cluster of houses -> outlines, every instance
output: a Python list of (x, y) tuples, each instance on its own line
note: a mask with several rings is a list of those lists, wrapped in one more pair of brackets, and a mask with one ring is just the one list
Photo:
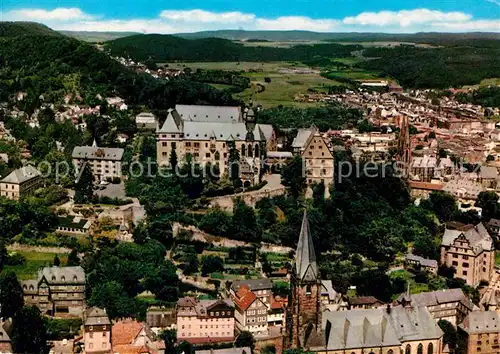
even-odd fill
[[(447, 228), (442, 242), (441, 263), (457, 268), (456, 277), (463, 278), (468, 285), (475, 286), (482, 281), (491, 281), (491, 286), (484, 295), (479, 306), (474, 305), (461, 289), (449, 289), (416, 294), (404, 293), (390, 303), (385, 303), (371, 296), (347, 297), (335, 291), (331, 280), (321, 280), (306, 212), (303, 219), (291, 275), (289, 297), (282, 297), (273, 293), (273, 282), (266, 278), (233, 281), (220, 290), (217, 299), (205, 299), (194, 297), (183, 297), (171, 308), (151, 307), (144, 322), (128, 319), (110, 321), (104, 309), (87, 307), (85, 300), (86, 277), (82, 267), (46, 267), (39, 270), (36, 278), (22, 282), (25, 303), (37, 306), (44, 315), (62, 318), (83, 317), (83, 326), (73, 341), (53, 342), (53, 353), (71, 353), (77, 348), (84, 353), (158, 353), (165, 349), (158, 335), (163, 330), (176, 329), (178, 342), (186, 341), (199, 346), (233, 342), (239, 333), (246, 331), (252, 333), (259, 347), (274, 345), (278, 354), (288, 348), (301, 347), (315, 353), (377, 353), (432, 354), (449, 353), (450, 349), (438, 324), (439, 320), (446, 320), (458, 330), (460, 345), (464, 353), (498, 353), (500, 334), (500, 301), (496, 300), (500, 290), (494, 268), (494, 249), (491, 236), (482, 224), (465, 227)], [(0, 330), (0, 348), (9, 346), (8, 330)], [(433, 263), (418, 257), (409, 257), (408, 262), (434, 267)]]

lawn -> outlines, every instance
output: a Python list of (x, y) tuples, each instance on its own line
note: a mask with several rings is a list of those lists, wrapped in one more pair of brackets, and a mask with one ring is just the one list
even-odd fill
[[(4, 269), (14, 271), (20, 280), (25, 280), (32, 279), (36, 278), (37, 273), (39, 269), (45, 266), (52, 266), (54, 258), (56, 254), (54, 253), (28, 252), (20, 251), (16, 252), (24, 256), (27, 259), (23, 265), (10, 266), (6, 266)], [(67, 261), (67, 254), (57, 254), (61, 262), (61, 265), (64, 265)]]
[[(240, 71), (244, 72), (242, 75), (249, 77), (253, 85), (260, 84), (264, 86), (265, 90), (260, 93), (256, 93), (254, 97), (257, 104), (261, 104), (266, 108), (274, 107), (279, 105), (288, 106), (310, 107), (319, 105), (315, 103), (295, 102), (294, 99), (297, 94), (302, 93), (306, 93), (309, 88), (325, 92), (328, 86), (338, 85), (340, 83), (322, 77), (319, 72), (307, 73), (293, 73), (289, 69), (307, 68), (304, 64), (295, 62), (281, 62), (279, 61), (262, 63), (258, 62), (217, 62), (183, 63), (168, 63), (170, 68), (183, 69), (189, 66), (192, 70), (201, 69), (205, 69), (235, 71)], [(242, 99), (248, 102), (252, 100), (254, 88), (248, 88), (242, 92), (235, 94), (236, 98)], [(265, 82), (266, 77), (271, 79), (270, 83)], [(219, 88), (217, 84), (212, 84), (212, 86)]]

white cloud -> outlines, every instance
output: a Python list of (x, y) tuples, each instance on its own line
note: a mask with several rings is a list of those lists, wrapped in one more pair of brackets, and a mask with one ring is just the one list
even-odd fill
[(302, 16), (286, 16), (271, 18), (258, 17), (254, 14), (235, 11), (231, 12), (213, 12), (200, 9), (186, 10), (164, 10), (156, 18), (139, 18), (123, 20), (88, 14), (78, 8), (61, 8), (51, 10), (39, 9), (19, 9), (1, 13), (3, 20), (13, 20), (36, 21), (41, 22), (57, 30), (94, 31), (116, 31), (150, 33), (174, 33), (224, 29), (267, 30), (307, 30), (319, 32), (388, 32), (392, 33), (403, 32), (407, 33), (423, 31), (449, 31), (453, 32), (476, 31), (489, 31), (500, 32), (500, 24), (497, 18), (474, 20), (471, 15), (463, 12), (444, 12), (426, 9), (420, 9), (396, 11), (364, 12), (358, 15), (341, 19), (326, 18), (318, 19)]
[(296, 16), (289, 16), (287, 17), (279, 17), (275, 19), (257, 19), (255, 25), (255, 29), (262, 30), (305, 30), (321, 32), (333, 31), (341, 21), (330, 19), (312, 19), (308, 17)]
[(373, 26), (378, 26), (382, 27), (387, 26), (392, 26), (409, 27), (413, 25), (417, 25), (439, 21), (454, 22), (462, 22), (470, 20), (473, 16), (460, 12), (444, 12), (426, 9), (415, 9), (413, 10), (402, 10), (397, 12), (391, 11), (369, 12), (365, 12), (353, 17), (347, 17), (343, 20), (344, 24), (350, 25)]
[(500, 0), (486, 0), (486, 1), (497, 5), (500, 6)]
[(199, 9), (195, 9), (193, 10), (165, 10), (161, 12), (160, 17), (167, 20), (174, 21), (194, 22), (211, 23), (217, 22), (220, 23), (238, 23), (247, 22), (251, 21), (255, 19), (255, 14), (248, 14), (240, 12), (221, 12), (219, 13), (207, 11)]
[(94, 17), (88, 14), (84, 13), (81, 9), (77, 8), (56, 8), (52, 10), (38, 9), (26, 9), (14, 10), (6, 13), (6, 17), (13, 19), (37, 21), (67, 21), (84, 20), (88, 20), (94, 18)]

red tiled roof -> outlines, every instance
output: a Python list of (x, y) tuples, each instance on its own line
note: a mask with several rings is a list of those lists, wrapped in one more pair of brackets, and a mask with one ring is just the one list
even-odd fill
[(445, 187), (444, 186), (443, 184), (432, 183), (415, 181), (409, 181), (408, 183), (410, 187), (411, 188), (415, 189), (434, 190), (441, 190)]
[(113, 347), (113, 353), (122, 354), (141, 354), (146, 353), (153, 354), (157, 354), (157, 351), (152, 350), (146, 346), (137, 346), (129, 344), (126, 344), (122, 345), (117, 345)]
[(132, 344), (134, 340), (140, 332), (144, 327), (144, 323), (137, 322), (136, 320), (132, 320), (123, 320), (116, 323), (112, 326), (112, 343), (113, 347), (117, 345), (127, 345)]
[(234, 301), (237, 306), (243, 310), (246, 311), (249, 307), (257, 298), (257, 297), (246, 285), (242, 285), (236, 294)]
[(230, 342), (234, 341), (234, 337), (198, 337), (196, 338), (182, 338), (181, 342), (184, 341), (188, 342), (192, 344), (200, 344), (213, 343)]

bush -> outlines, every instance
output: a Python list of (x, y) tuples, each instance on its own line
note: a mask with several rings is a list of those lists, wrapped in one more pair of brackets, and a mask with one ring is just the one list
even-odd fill
[(16, 253), (12, 253), (14, 254), (9, 255), (7, 259), (7, 263), (5, 264), (12, 266), (22, 265), (25, 263), (26, 259), (22, 254)]
[(268, 181), (263, 181), (253, 186), (251, 186), (245, 189), (246, 192), (255, 191), (262, 189), (262, 188), (268, 184)]

